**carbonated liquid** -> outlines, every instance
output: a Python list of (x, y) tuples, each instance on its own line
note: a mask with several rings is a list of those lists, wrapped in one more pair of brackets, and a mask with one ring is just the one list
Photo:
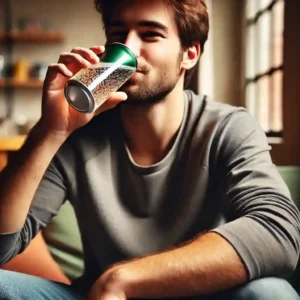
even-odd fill
[(111, 93), (119, 89), (130, 77), (135, 71), (135, 68), (127, 66), (120, 66), (112, 72), (110, 68), (114, 65), (110, 63), (101, 63), (101, 65), (94, 68), (89, 68), (83, 69), (72, 78), (85, 84), (91, 91), (93, 95), (95, 102), (95, 106), (99, 106), (105, 101), (109, 98)]

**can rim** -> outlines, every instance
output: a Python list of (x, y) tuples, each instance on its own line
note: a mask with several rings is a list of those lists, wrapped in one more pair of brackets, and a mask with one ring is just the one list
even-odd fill
[[(78, 80), (70, 79), (66, 84), (65, 86), (64, 93), (67, 100), (71, 107), (72, 107), (76, 110), (83, 113), (92, 113), (94, 109), (95, 105), (94, 101), (92, 101), (93, 97), (92, 93), (90, 91), (86, 85), (79, 81)], [(67, 92), (68, 89), (73, 86), (81, 87), (83, 91), (87, 96), (88, 102), (88, 107), (86, 110), (80, 109), (79, 108), (74, 106), (72, 102), (69, 98)], [(74, 85), (71, 85), (72, 84)]]

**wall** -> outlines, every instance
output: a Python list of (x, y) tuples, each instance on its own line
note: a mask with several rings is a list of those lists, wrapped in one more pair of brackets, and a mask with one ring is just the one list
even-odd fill
[[(33, 0), (11, 0), (13, 10), (14, 24), (19, 17), (28, 17), (43, 21), (49, 24), (53, 30), (60, 32), (65, 35), (65, 41), (61, 44), (35, 44), (29, 43), (23, 44), (19, 43), (15, 44), (14, 51), (14, 59), (25, 57), (31, 63), (42, 62), (48, 64), (57, 62), (60, 53), (68, 51), (77, 46), (88, 47), (98, 44), (103, 44), (105, 40), (104, 32), (102, 31), (101, 15), (95, 11), (93, 4), (93, 0), (53, 0), (49, 1)], [(38, 119), (40, 115), (41, 89), (36, 89), (29, 90), (21, 89), (15, 91), (15, 97), (16, 101), (15, 110), (15, 114), (23, 114), (29, 119)], [(5, 108), (3, 102), (3, 94), (0, 94), (0, 117), (4, 116)], [(3, 7), (3, 0), (0, 4)]]
[(212, 0), (212, 5), (213, 23), (211, 24), (213, 32), (213, 48), (214, 70), (214, 98), (221, 102), (224, 102), (239, 106), (244, 104), (243, 98), (242, 73), (242, 42), (243, 14), (243, 1), (235, 0)]

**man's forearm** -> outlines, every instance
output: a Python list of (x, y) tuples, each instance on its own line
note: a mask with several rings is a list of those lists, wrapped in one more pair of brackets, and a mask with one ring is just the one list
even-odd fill
[(32, 131), (24, 145), (19, 151), (12, 162), (10, 162), (0, 175), (0, 183), (1, 187), (0, 196), (0, 233), (11, 233), (20, 230), (23, 226), (32, 200), (35, 192), (50, 162), (57, 151), (67, 137), (64, 133), (46, 133), (38, 124)]
[[(188, 244), (173, 250), (139, 259), (116, 266), (111, 269), (112, 275), (115, 271), (116, 276), (124, 286), (123, 288), (127, 298), (172, 297), (200, 295), (215, 292), (239, 285), (243, 283), (247, 280), (247, 273), (245, 268), (234, 248), (223, 238), (219, 235), (215, 233), (207, 233)], [(111, 275), (108, 270), (108, 277)]]

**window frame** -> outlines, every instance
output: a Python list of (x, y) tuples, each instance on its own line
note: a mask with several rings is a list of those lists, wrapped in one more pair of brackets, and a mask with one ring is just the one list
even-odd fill
[[(259, 96), (258, 91), (259, 87), (259, 83), (263, 78), (268, 78), (269, 84), (268, 92), (270, 95), (268, 99), (269, 103), (265, 105), (268, 107), (268, 112), (271, 112), (270, 107), (277, 104), (275, 102), (275, 97), (272, 91), (272, 86), (276, 72), (282, 72), (281, 105), (281, 109), (279, 112), (280, 119), (277, 123), (281, 123), (278, 127), (283, 129), (274, 131), (272, 127), (275, 122), (268, 117), (263, 123), (269, 124), (266, 126), (261, 125), (266, 128), (266, 127), (270, 126), (272, 130), (265, 130), (266, 134), (271, 141), (272, 138), (274, 143), (281, 143), (284, 136), (283, 111), (283, 87), (284, 65), (284, 52), (282, 48), (282, 60), (280, 65), (274, 65), (273, 57), (274, 53), (273, 48), (274, 21), (274, 13), (273, 8), (278, 2), (283, 1), (284, 9), (283, 14), (285, 15), (286, 0), (271, 0), (269, 4), (255, 12), (252, 16), (249, 17), (247, 10), (248, 1), (254, 1), (252, 0), (244, 0), (244, 36), (248, 37), (244, 40), (244, 88), (245, 106), (251, 111), (250, 106), (254, 107), (252, 113), (260, 120), (258, 111), (260, 104), (252, 103), (247, 103), (249, 100), (247, 96), (247, 90), (251, 83), (255, 94), (254, 98), (259, 102)], [(259, 44), (259, 40), (257, 32), (259, 28), (259, 22), (263, 16), (268, 13), (270, 13), (270, 43), (269, 48), (270, 58), (269, 67), (264, 71), (259, 70), (259, 59), (261, 49)], [(250, 26), (254, 26), (255, 42), (256, 53), (254, 55), (254, 60), (251, 62), (254, 63), (254, 73), (249, 76), (246, 71), (250, 58), (247, 47), (249, 47), (249, 39), (248, 35)], [(282, 47), (284, 48), (284, 37), (283, 35), (283, 40)], [(285, 22), (285, 17), (283, 16), (283, 23)], [(284, 24), (283, 25), (283, 32), (284, 30)]]

